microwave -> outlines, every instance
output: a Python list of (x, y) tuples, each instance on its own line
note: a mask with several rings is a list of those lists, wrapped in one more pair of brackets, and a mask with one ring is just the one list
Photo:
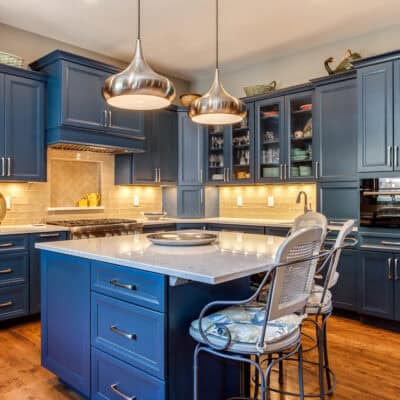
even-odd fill
[(396, 228), (400, 228), (400, 178), (374, 178), (370, 179), (362, 179), (360, 182), (360, 226), (369, 227)]

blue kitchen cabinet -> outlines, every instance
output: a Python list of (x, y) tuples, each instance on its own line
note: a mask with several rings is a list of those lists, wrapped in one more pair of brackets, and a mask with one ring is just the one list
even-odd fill
[(387, 172), (393, 170), (393, 63), (390, 61), (363, 67), (357, 70), (358, 100), (359, 104), (358, 113), (359, 122), (358, 139), (358, 166), (359, 172)]
[(144, 153), (140, 154), (121, 154), (115, 156), (115, 184), (120, 185), (145, 184), (173, 184), (177, 182), (178, 176), (178, 122), (176, 109), (171, 109), (154, 111), (146, 113), (144, 125), (145, 134), (144, 149)]
[(36, 243), (52, 241), (67, 240), (67, 232), (43, 232), (45, 233), (32, 234), (30, 235), (29, 250), (29, 314), (36, 314), (40, 312), (41, 308), (41, 295), (40, 260), (40, 252), (35, 247)]
[(105, 79), (119, 70), (115, 67), (83, 57), (62, 51), (57, 50), (30, 64), (32, 69), (46, 73), (49, 78), (48, 82), (47, 111), (47, 143), (53, 145), (76, 145), (104, 147), (115, 151), (125, 149), (135, 152), (143, 152), (143, 137), (144, 113), (116, 109), (107, 105), (102, 96), (102, 89)]
[(188, 186), (203, 185), (204, 176), (203, 163), (204, 157), (203, 151), (204, 141), (204, 129), (201, 125), (193, 123), (189, 117), (186, 111), (179, 111), (178, 115), (178, 181), (179, 185), (190, 185)]
[(29, 311), (29, 301), (28, 292), (25, 285), (12, 285), (14, 286), (0, 287), (0, 321), (26, 316)]
[(313, 128), (315, 139), (314, 168), (317, 180), (328, 181), (357, 180), (357, 130), (358, 124), (357, 113), (358, 109), (357, 96), (357, 83), (354, 71), (346, 74), (341, 74), (337, 76), (315, 80), (313, 81), (316, 86), (315, 92)]
[(64, 382), (86, 397), (90, 397), (91, 372), (90, 357), (90, 260), (52, 253), (43, 252), (41, 256), (42, 298), (41, 326), (42, 344), (42, 365), (54, 373)]
[(45, 115), (45, 84), (46, 78), (40, 74), (15, 68), (0, 66), (0, 155), (1, 159), (0, 172), (0, 180), (7, 181), (46, 181), (46, 161), (44, 137), (45, 133), (44, 121)]
[(394, 114), (394, 127), (393, 150), (393, 167), (395, 171), (400, 171), (400, 59), (394, 62)]
[(394, 257), (394, 268), (393, 272), (394, 294), (394, 299), (395, 303), (394, 310), (394, 318), (396, 321), (400, 321), (400, 254), (395, 252)]
[(177, 198), (178, 205), (177, 216), (183, 218), (198, 218), (204, 216), (204, 186), (178, 186), (177, 191)]
[(375, 251), (366, 251), (362, 250), (360, 254), (361, 280), (361, 291), (360, 312), (364, 314), (387, 319), (394, 320), (394, 291), (393, 276), (394, 254)]

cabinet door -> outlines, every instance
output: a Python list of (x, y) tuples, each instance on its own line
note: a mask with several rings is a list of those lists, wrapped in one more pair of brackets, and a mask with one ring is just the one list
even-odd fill
[(189, 218), (204, 217), (204, 188), (201, 186), (195, 186), (191, 187), (187, 186), (178, 187), (178, 217)]
[(144, 133), (144, 113), (140, 111), (125, 110), (114, 108), (108, 107), (107, 132), (114, 133), (125, 136), (132, 137), (143, 137)]
[(314, 113), (314, 136), (316, 153), (314, 156), (314, 166), (318, 178), (324, 180), (353, 180), (357, 178), (357, 104), (356, 78), (344, 81), (317, 87), (315, 92)]
[[(0, 74), (0, 156), (4, 156), (5, 152), (5, 119), (5, 75), (4, 74)], [(0, 174), (4, 174), (7, 172), (5, 171), (0, 170)]]
[(394, 319), (394, 292), (392, 276), (394, 258), (392, 253), (387, 253), (364, 251), (360, 251), (361, 265), (361, 300), (360, 309), (361, 313), (378, 317), (389, 319)]
[(62, 109), (61, 124), (75, 127), (99, 130), (104, 130), (107, 121), (106, 110), (106, 106), (101, 93), (104, 81), (108, 77), (109, 73), (104, 72), (75, 63), (63, 62), (62, 67)]
[(337, 284), (332, 289), (334, 307), (352, 311), (359, 311), (359, 295), (360, 281), (359, 264), (358, 251), (350, 250), (343, 250), (338, 264), (337, 271), (340, 275)]
[(152, 136), (154, 137), (156, 146), (156, 159), (158, 160), (159, 178), (160, 183), (176, 183), (178, 175), (178, 117), (176, 111), (161, 110), (153, 113), (152, 124)]
[(363, 68), (357, 71), (358, 98), (359, 108), (358, 161), (358, 167), (360, 172), (389, 171), (393, 169), (391, 152), (393, 144), (393, 66), (392, 62), (388, 62)]
[(255, 176), (257, 181), (262, 182), (267, 182), (282, 181), (284, 177), (283, 174), (283, 165), (286, 161), (285, 149), (286, 145), (286, 141), (284, 127), (284, 97), (279, 97), (255, 102)]
[(42, 359), (42, 365), (54, 373), (61, 380), (88, 398), (90, 397), (90, 318), (87, 318), (90, 314), (90, 261), (84, 259), (53, 253), (44, 252), (41, 257), (42, 307), (41, 321), (42, 325), (41, 345)]
[(229, 157), (230, 161), (229, 178), (230, 183), (234, 183), (236, 184), (254, 182), (254, 149), (255, 145), (254, 140), (254, 103), (247, 104), (247, 117), (240, 123), (229, 127), (230, 135), (231, 136), (230, 140)]
[(394, 159), (393, 164), (396, 171), (400, 171), (400, 61), (395, 61), (394, 64), (394, 151)]
[(114, 181), (115, 185), (128, 185), (133, 184), (133, 176), (132, 176), (134, 165), (133, 167), (134, 159), (133, 154), (116, 154), (115, 157), (115, 174)]
[(287, 159), (284, 172), (285, 180), (300, 181), (309, 181), (315, 178), (313, 167), (313, 140), (314, 142), (312, 125), (313, 117), (313, 93), (310, 91), (290, 95), (285, 97), (285, 115), (287, 146), (285, 152)]
[(186, 112), (178, 112), (179, 124), (179, 155), (178, 172), (180, 185), (201, 185), (203, 182), (203, 159), (204, 129), (199, 125), (192, 122)]
[(393, 277), (394, 283), (394, 291), (395, 289), (394, 298), (395, 320), (400, 322), (400, 254), (395, 254), (394, 265)]
[(30, 79), (10, 75), (6, 75), (5, 80), (5, 156), (7, 159), (7, 171), (5, 177), (1, 176), (1, 179), (33, 181), (46, 180), (45, 155), (44, 120), (45, 116), (44, 97), (44, 83)]
[(67, 232), (50, 232), (48, 233), (35, 234), (30, 236), (29, 266), (29, 300), (30, 305), (29, 309), (31, 314), (35, 314), (40, 312), (41, 308), (41, 294), (40, 251), (34, 247), (36, 243), (43, 242), (65, 240), (67, 239)]

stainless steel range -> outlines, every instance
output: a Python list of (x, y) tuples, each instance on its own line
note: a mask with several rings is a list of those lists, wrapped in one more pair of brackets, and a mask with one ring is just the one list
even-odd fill
[(72, 220), (52, 221), (48, 221), (47, 224), (69, 227), (70, 229), (70, 239), (80, 239), (98, 237), (129, 235), (142, 232), (143, 225), (134, 220), (128, 219), (83, 219), (81, 220)]

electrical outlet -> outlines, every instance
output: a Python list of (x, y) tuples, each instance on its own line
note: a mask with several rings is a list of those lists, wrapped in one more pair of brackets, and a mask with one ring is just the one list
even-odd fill
[(5, 196), (6, 208), (8, 210), (12, 209), (11, 208), (11, 196)]
[(268, 196), (267, 201), (268, 207), (274, 207), (274, 197), (272, 196)]
[(134, 207), (136, 207), (140, 206), (140, 199), (138, 195), (134, 195), (133, 198), (133, 203)]
[(239, 207), (243, 206), (243, 197), (241, 196), (237, 196), (236, 201), (236, 205)]

